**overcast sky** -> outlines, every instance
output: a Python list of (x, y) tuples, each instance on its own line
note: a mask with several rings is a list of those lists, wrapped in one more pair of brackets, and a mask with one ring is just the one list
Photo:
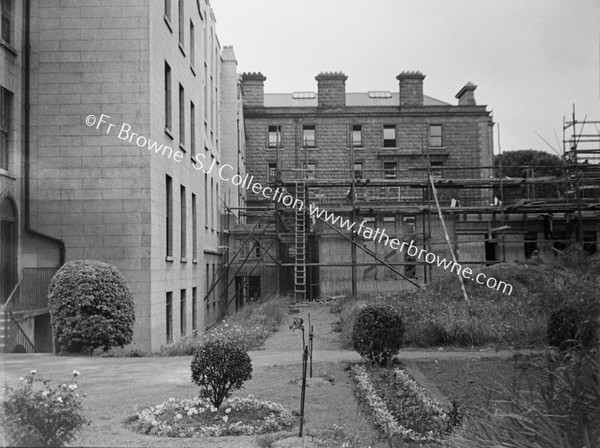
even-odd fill
[[(217, 19), (217, 32), (221, 45), (232, 45), (236, 53), (239, 71), (261, 71), (267, 78), (264, 91), (275, 93), (309, 90), (316, 91), (315, 76), (322, 71), (342, 71), (348, 76), (347, 91), (398, 90), (396, 75), (405, 70), (419, 70), (425, 74), (424, 94), (456, 105), (455, 95), (468, 80), (479, 86), (475, 93), (478, 104), (486, 104), (500, 126), (502, 151), (531, 148), (553, 152), (534, 132), (539, 132), (556, 149), (559, 145), (554, 134), (562, 141), (562, 118), (570, 113), (575, 102), (578, 119), (600, 120), (600, 1), (594, 0), (210, 0)], [(495, 146), (498, 133), (495, 128)]]

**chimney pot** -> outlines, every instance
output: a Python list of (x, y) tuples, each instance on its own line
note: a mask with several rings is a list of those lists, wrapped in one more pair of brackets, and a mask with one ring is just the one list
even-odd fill
[(401, 107), (419, 107), (423, 106), (423, 82), (425, 75), (418, 71), (402, 71), (396, 78), (399, 82), (399, 102)]
[(243, 98), (243, 107), (264, 107), (264, 82), (266, 78), (261, 72), (247, 72), (242, 74), (241, 79), (241, 83)]
[(476, 106), (475, 96), (474, 98), (474, 92), (477, 87), (474, 83), (469, 82), (455, 95), (459, 102), (458, 105), (461, 106)]
[(348, 77), (342, 72), (321, 72), (315, 78), (318, 84), (318, 107), (344, 107), (346, 104), (346, 94), (345, 83)]

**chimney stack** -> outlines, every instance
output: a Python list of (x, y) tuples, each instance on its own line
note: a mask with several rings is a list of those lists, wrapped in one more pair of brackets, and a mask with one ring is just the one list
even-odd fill
[(343, 72), (322, 72), (314, 78), (318, 81), (318, 107), (344, 107), (346, 104), (346, 91), (345, 84), (347, 77)]
[(399, 81), (399, 105), (402, 107), (419, 107), (423, 106), (423, 81), (425, 77), (421, 72), (415, 71), (404, 71), (395, 78)]
[(474, 83), (468, 82), (456, 95), (456, 97), (459, 101), (458, 106), (476, 106), (475, 96), (474, 98), (474, 92), (477, 87)]
[(253, 72), (251, 73), (243, 73), (241, 77), (241, 82), (243, 98), (243, 107), (264, 107), (264, 82), (267, 78), (259, 72)]

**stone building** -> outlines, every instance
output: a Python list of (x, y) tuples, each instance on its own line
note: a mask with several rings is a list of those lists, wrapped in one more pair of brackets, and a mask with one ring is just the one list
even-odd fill
[[(475, 85), (468, 83), (457, 92), (458, 105), (452, 105), (423, 94), (424, 75), (418, 72), (404, 72), (397, 76), (398, 91), (346, 92), (346, 75), (337, 71), (317, 75), (317, 92), (264, 93), (265, 76), (260, 73), (244, 73), (242, 79), (248, 171), (262, 184), (278, 185), (306, 202), (359, 223), (363, 221), (403, 240), (414, 239), (422, 246), (434, 244), (441, 254), (447, 254), (439, 221), (434, 217), (425, 223), (422, 210), (428, 199), (427, 181), (430, 173), (447, 187), (456, 179), (488, 179), (493, 165), (493, 124), (490, 111), (475, 102)], [(311, 297), (349, 293), (351, 276), (358, 277), (357, 293), (397, 289), (405, 280), (363, 251), (358, 251), (320, 220), (301, 218), (306, 234), (307, 247), (296, 247), (298, 217), (284, 210), (277, 224), (277, 253), (284, 265), (283, 273), (267, 260), (262, 269), (256, 269), (251, 281), (260, 285), (263, 291), (289, 290), (294, 283), (306, 281), (306, 294)], [(427, 270), (371, 241), (362, 241), (362, 246), (409, 276), (426, 282)], [(438, 193), (442, 205), (464, 202), (479, 205), (489, 205), (493, 199), (488, 189), (445, 188)], [(248, 206), (270, 206), (271, 200), (259, 194), (248, 193)], [(299, 254), (305, 253), (306, 260), (305, 274), (297, 269)], [(351, 275), (351, 264), (359, 265), (358, 271)], [(258, 259), (261, 254), (259, 249), (249, 260)], [(266, 247), (270, 236), (263, 236)]]
[[(62, 262), (77, 259), (96, 259), (114, 265), (123, 273), (135, 297), (134, 345), (151, 350), (202, 330), (220, 314), (219, 288), (210, 288), (217, 277), (223, 253), (220, 247), (223, 186), (214, 172), (206, 174), (200, 169), (200, 160), (207, 164), (238, 158), (242, 147), (236, 105), (239, 87), (235, 71), (235, 56), (231, 48), (225, 49), (228, 69), (223, 69), (213, 12), (208, 1), (178, 0), (159, 2), (85, 0), (75, 1), (9, 0), (6, 5), (10, 28), (5, 35), (4, 22), (0, 44), (3, 123), (9, 120), (8, 144), (3, 136), (2, 155), (9, 160), (0, 169), (2, 212), (2, 270), (10, 274), (10, 281), (2, 281), (3, 298), (30, 267), (58, 268)], [(227, 97), (229, 112), (221, 120), (221, 97)], [(29, 191), (21, 190), (22, 179)], [(244, 199), (236, 194), (235, 204)], [(21, 296), (27, 296), (21, 284)]]

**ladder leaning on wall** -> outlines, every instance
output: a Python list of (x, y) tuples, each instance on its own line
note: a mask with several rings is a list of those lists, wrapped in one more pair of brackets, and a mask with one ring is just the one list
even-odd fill
[[(307, 284), (306, 271), (306, 221), (304, 208), (300, 207), (295, 210), (295, 256), (294, 275), (295, 283), (294, 292), (294, 302), (302, 302), (306, 301), (306, 288)], [(295, 192), (296, 200), (304, 204), (306, 199), (305, 186), (305, 182), (296, 182), (295, 187)]]

